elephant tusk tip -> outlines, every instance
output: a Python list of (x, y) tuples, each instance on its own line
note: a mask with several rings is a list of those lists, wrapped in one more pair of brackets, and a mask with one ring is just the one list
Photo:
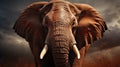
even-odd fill
[(43, 57), (40, 53), (40, 59), (43, 59)]
[(80, 53), (77, 57), (77, 59), (80, 59)]
[(48, 49), (48, 48), (47, 44), (46, 44), (40, 54), (40, 59), (44, 59), (43, 58), (46, 53)]
[(76, 45), (73, 45), (73, 50), (75, 53), (77, 57), (77, 59), (80, 59), (80, 54), (78, 49)]

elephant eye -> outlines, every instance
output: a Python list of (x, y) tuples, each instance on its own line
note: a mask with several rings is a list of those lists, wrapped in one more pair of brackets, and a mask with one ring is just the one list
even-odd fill
[(45, 16), (44, 20), (43, 21), (43, 26), (47, 27), (49, 18), (47, 17), (49, 16)]
[(72, 24), (73, 28), (76, 24), (75, 19), (73, 19)]

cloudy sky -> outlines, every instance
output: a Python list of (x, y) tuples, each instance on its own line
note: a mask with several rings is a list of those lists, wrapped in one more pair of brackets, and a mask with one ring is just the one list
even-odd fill
[[(88, 64), (90, 67), (94, 67), (98, 66), (103, 67), (120, 67), (120, 63), (119, 65), (120, 60), (119, 56), (120, 56), (120, 36), (120, 0), (70, 0), (71, 2), (84, 3), (88, 4), (92, 6), (98, 10), (104, 18), (104, 19), (106, 22), (109, 30), (105, 32), (103, 39), (100, 40), (94, 43), (94, 44), (89, 50), (85, 58), (85, 60), (84, 67), (87, 67)], [(7, 67), (7, 65), (12, 66), (10, 67), (15, 67), (15, 62), (21, 63), (24, 60), (19, 60), (22, 58), (27, 58), (30, 64), (33, 60), (33, 57), (31, 53), (30, 49), (27, 42), (22, 38), (17, 35), (12, 28), (16, 20), (19, 16), (22, 11), (30, 4), (37, 1), (41, 1), (39, 0), (0, 0), (0, 67)], [(93, 62), (88, 62), (91, 61)], [(9, 63), (10, 62), (12, 63)]]

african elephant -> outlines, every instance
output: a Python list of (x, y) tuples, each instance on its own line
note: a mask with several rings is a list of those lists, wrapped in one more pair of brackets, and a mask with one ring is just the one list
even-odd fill
[(30, 5), (25, 9), (17, 20), (13, 28), (17, 34), (26, 39), (28, 42), (35, 59), (36, 67), (77, 67), (78, 64), (80, 66), (78, 67), (82, 67), (82, 63), (86, 52), (87, 50), (93, 42), (102, 38), (103, 34), (107, 28), (107, 27), (103, 19), (99, 13), (94, 8), (89, 5), (85, 4), (73, 3), (67, 2), (69, 1), (57, 0), (53, 0), (49, 2), (36, 2)]

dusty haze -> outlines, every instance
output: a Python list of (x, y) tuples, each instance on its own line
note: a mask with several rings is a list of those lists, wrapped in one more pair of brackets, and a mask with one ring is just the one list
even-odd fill
[[(120, 67), (120, 40), (119, 42), (120, 38), (120, 0), (74, 0), (74, 2), (83, 3), (89, 4), (90, 5), (94, 7), (101, 13), (105, 20), (108, 26), (108, 28), (109, 30), (105, 32), (103, 39), (100, 40), (95, 42), (91, 47), (87, 53), (85, 59), (85, 61), (83, 67), (116, 67)], [(36, 1), (41, 1), (39, 0), (10, 0), (12, 1), (6, 0), (0, 0), (0, 67), (34, 67), (33, 57), (31, 53), (30, 49), (27, 42), (22, 38), (15, 34), (13, 30), (12, 31), (12, 27), (15, 22), (15, 21), (23, 10), (24, 8), (25, 10), (26, 6)], [(73, 0), (69, 0), (72, 2), (73, 2)]]

